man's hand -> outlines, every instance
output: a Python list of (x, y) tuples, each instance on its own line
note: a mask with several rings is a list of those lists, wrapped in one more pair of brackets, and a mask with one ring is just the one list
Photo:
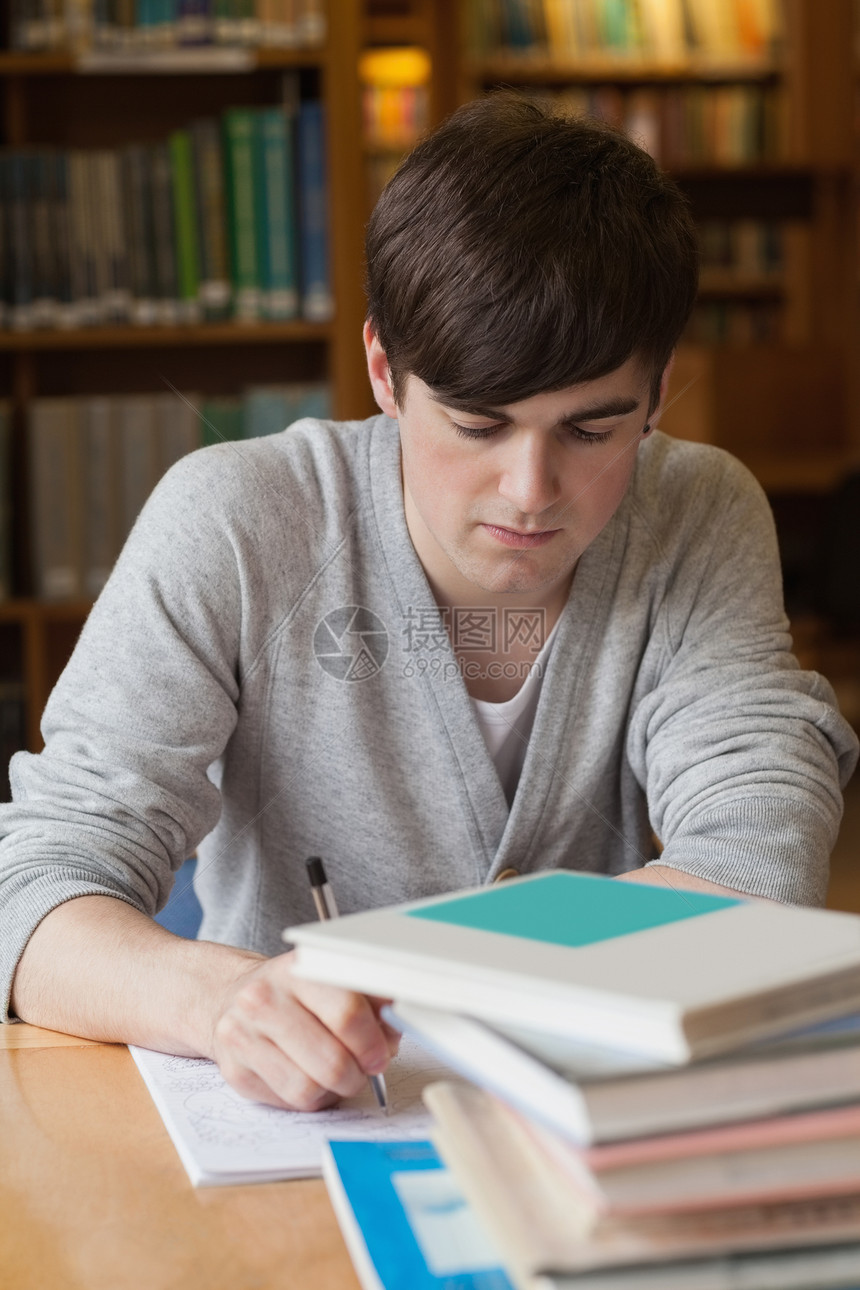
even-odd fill
[(228, 1082), (245, 1096), (278, 1106), (305, 1110), (318, 1109), (362, 1090), (368, 1074), (382, 1072), (397, 1047), (399, 1034), (379, 1019), (383, 1001), (292, 977), (293, 954), (267, 959), (256, 953), (210, 942), (185, 940), (168, 932), (135, 908), (113, 897), (89, 896), (71, 900), (50, 912), (35, 930), (22, 956), (13, 984), (12, 1005), (17, 1016), (34, 1024), (103, 1041), (131, 1043), (165, 1052), (215, 1058)]
[(212, 1054), (228, 1083), (247, 1098), (294, 1110), (318, 1110), (361, 1092), (369, 1074), (381, 1073), (397, 1049), (399, 1034), (378, 1017), (383, 1001), (330, 986), (305, 981), (293, 976), (294, 951), (255, 964), (229, 987), (213, 1029)]

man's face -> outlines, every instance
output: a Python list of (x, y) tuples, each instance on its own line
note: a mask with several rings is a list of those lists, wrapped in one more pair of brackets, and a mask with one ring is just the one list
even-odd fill
[(411, 538), (437, 596), (457, 604), (481, 591), (481, 600), (522, 596), (543, 604), (566, 592), (578, 559), (615, 513), (626, 491), (649, 408), (649, 381), (638, 360), (633, 359), (605, 377), (501, 407), (453, 406), (439, 403), (422, 380), (410, 375), (397, 415), (401, 434), (405, 511)]

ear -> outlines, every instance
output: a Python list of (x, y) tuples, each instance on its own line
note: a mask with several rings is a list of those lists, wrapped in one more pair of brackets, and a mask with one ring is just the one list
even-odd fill
[(675, 357), (673, 352), (662, 375), (660, 384), (658, 404), (649, 415), (648, 420), (650, 428), (655, 428), (659, 426), (660, 418), (666, 399), (670, 376), (674, 365)]
[(378, 340), (370, 322), (366, 320), (363, 330), (363, 337), (367, 360), (368, 371), (374, 397), (381, 410), (389, 416), (396, 419), (399, 414), (392, 390), (390, 373), (386, 355)]

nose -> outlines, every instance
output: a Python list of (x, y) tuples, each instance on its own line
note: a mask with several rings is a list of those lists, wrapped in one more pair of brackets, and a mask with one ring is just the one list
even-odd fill
[(501, 496), (525, 516), (538, 516), (557, 501), (560, 495), (560, 484), (553, 442), (541, 434), (514, 435), (506, 446), (506, 454), (499, 480), (498, 489)]

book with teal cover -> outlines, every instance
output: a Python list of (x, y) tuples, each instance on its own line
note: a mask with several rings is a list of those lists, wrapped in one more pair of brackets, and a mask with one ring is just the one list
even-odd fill
[[(575, 875), (559, 872), (546, 875), (540, 883), (498, 886), (409, 911), (408, 916), (558, 945), (581, 946), (708, 913), (737, 904), (738, 899), (676, 890), (671, 888), (614, 884), (592, 875)], [(579, 885), (576, 891), (580, 909), (572, 911), (568, 895), (572, 877)]]
[(458, 1011), (497, 1023), (528, 1026), (677, 1063), (725, 1052), (795, 1026), (837, 1015), (860, 1006), (860, 916), (694, 892), (668, 886), (620, 882), (611, 878), (566, 871), (547, 871), (505, 883), (289, 929), (283, 935), (299, 947), (297, 970), (302, 975), (376, 995)]
[(323, 1174), (347, 1247), (364, 1290), (513, 1290), (497, 1255), (452, 1176), (429, 1141), (330, 1141), (324, 1151)]

